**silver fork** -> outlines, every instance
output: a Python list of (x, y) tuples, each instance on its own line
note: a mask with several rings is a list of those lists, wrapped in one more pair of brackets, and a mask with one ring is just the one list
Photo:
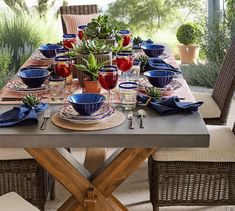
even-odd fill
[(40, 130), (45, 130), (46, 128), (47, 121), (50, 117), (51, 110), (49, 109), (51, 108), (47, 108), (44, 113), (43, 120), (43, 122), (40, 128)]

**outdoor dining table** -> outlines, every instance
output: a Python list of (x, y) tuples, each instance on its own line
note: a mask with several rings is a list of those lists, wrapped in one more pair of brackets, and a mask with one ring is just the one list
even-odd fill
[[(144, 120), (145, 128), (141, 128), (137, 127), (133, 130), (129, 129), (127, 120), (119, 126), (109, 129), (97, 131), (75, 131), (63, 129), (56, 126), (49, 120), (46, 130), (40, 130), (40, 124), (15, 127), (6, 127), (0, 129), (0, 147), (23, 148), (42, 166), (52, 174), (72, 195), (58, 210), (63, 211), (81, 211), (85, 210), (110, 211), (120, 211), (129, 210), (111, 193), (132, 173), (159, 147), (209, 147), (209, 135), (205, 124), (199, 112), (191, 113), (180, 113), (172, 115), (165, 115), (161, 116), (155, 111), (145, 106), (144, 108), (147, 114)], [(95, 172), (91, 173), (68, 152), (66, 148), (74, 148), (118, 148), (115, 152), (99, 166)], [(192, 96), (189, 88), (186, 83), (181, 89), (187, 96)], [(0, 112), (11, 109), (13, 105), (0, 104)], [(62, 106), (60, 105), (50, 105), (52, 115)], [(42, 113), (39, 117), (39, 124), (43, 121)], [(135, 115), (135, 124), (137, 125), (139, 121)], [(124, 112), (126, 116), (128, 112)]]

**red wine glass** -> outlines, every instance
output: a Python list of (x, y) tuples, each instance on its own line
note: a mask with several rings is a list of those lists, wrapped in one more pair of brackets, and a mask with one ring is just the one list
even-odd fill
[(81, 41), (82, 40), (84, 36), (84, 32), (87, 27), (87, 25), (79, 25), (78, 28), (78, 37)]
[(98, 79), (102, 87), (108, 91), (108, 96), (107, 100), (109, 105), (110, 97), (110, 90), (115, 88), (117, 84), (118, 80), (118, 70), (116, 66), (103, 66), (99, 71)]
[(77, 44), (77, 38), (76, 34), (64, 34), (63, 37), (63, 44), (64, 48), (71, 49), (73, 48), (74, 47), (72, 46)]
[(71, 58), (70, 58), (66, 56), (56, 56), (55, 58), (54, 71), (57, 75), (62, 77), (65, 78), (66, 82), (66, 84), (71, 84), (72, 82), (72, 77), (71, 72), (72, 66), (72, 62)]
[(127, 72), (131, 69), (133, 65), (133, 61), (134, 59), (132, 51), (121, 51), (117, 53), (116, 58), (117, 65), (118, 69), (122, 72), (122, 78), (125, 80), (127, 80), (127, 74), (128, 76)]
[(120, 29), (119, 34), (122, 38), (123, 40), (123, 47), (125, 47), (129, 45), (131, 41), (131, 34), (129, 30), (121, 30)]

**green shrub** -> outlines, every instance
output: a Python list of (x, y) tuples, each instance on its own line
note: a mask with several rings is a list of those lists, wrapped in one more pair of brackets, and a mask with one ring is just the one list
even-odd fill
[(20, 67), (29, 57), (36, 48), (42, 43), (55, 43), (59, 41), (60, 32), (58, 32), (58, 19), (46, 17), (41, 19), (39, 15), (36, 11), (32, 11), (28, 13), (20, 12), (15, 13), (10, 10), (5, 9), (0, 12), (0, 71), (0, 89), (4, 86), (7, 81), (11, 77), (17, 72)]
[(189, 85), (196, 86), (201, 86), (206, 87), (213, 88), (218, 75), (219, 69), (220, 71), (220, 65), (222, 65), (218, 62), (209, 62), (205, 64), (199, 63), (197, 64), (181, 65), (181, 69), (184, 77), (188, 83)]
[(4, 86), (6, 82), (12, 74), (11, 73), (13, 72), (9, 71), (11, 63), (12, 63), (12, 55), (11, 50), (7, 47), (1, 46), (0, 51), (0, 89)]
[(185, 45), (194, 44), (198, 44), (200, 41), (203, 33), (201, 28), (198, 24), (194, 23), (187, 23), (182, 25), (178, 28), (176, 36), (178, 41), (183, 44)]

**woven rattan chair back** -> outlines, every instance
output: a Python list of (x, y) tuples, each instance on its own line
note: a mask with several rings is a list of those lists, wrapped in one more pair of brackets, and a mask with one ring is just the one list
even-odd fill
[[(154, 160), (151, 155), (148, 160), (149, 188), (150, 186), (150, 200), (153, 206), (154, 211), (159, 209), (159, 207), (168, 206), (212, 206), (231, 205), (235, 205), (235, 162), (212, 162), (204, 161), (206, 162), (192, 161), (160, 161)], [(233, 132), (235, 136), (235, 123), (234, 121)]]
[(64, 6), (60, 7), (61, 21), (62, 21), (63, 33), (66, 34), (67, 32), (66, 26), (62, 16), (64, 14), (69, 14), (86, 15), (98, 13), (98, 6), (94, 4), (91, 5), (84, 5), (68, 6)]
[(212, 95), (213, 98), (219, 107), (221, 111), (220, 122), (221, 124), (225, 124), (227, 121), (229, 110), (232, 100), (234, 94), (235, 86), (235, 37), (232, 41), (231, 45), (224, 60), (222, 65), (217, 79), (215, 85)]

